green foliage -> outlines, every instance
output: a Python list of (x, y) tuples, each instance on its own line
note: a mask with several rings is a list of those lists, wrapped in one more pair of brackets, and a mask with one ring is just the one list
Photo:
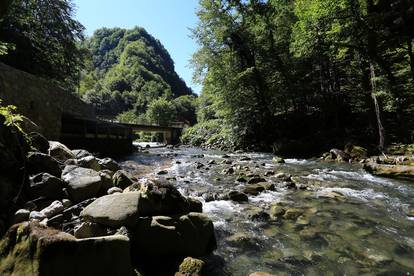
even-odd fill
[(161, 125), (168, 125), (173, 121), (176, 116), (176, 111), (174, 106), (172, 102), (169, 101), (164, 98), (160, 98), (155, 100), (150, 103), (146, 112), (146, 115), (149, 121), (154, 124)]
[[(198, 104), (198, 121), (202, 124), (219, 120), (227, 123), (222, 126), (230, 131), (231, 143), (244, 148), (255, 145), (268, 150), (275, 139), (310, 135), (295, 125), (283, 130), (274, 124), (278, 121), (287, 122), (290, 117), (299, 122), (306, 118), (320, 118), (312, 127), (312, 132), (329, 132), (329, 128), (341, 129), (345, 136), (347, 127), (354, 128), (350, 119), (356, 114), (369, 118), (362, 130), (377, 125), (372, 97), (377, 97), (380, 103), (380, 113), (387, 112), (388, 117), (413, 116), (414, 94), (414, 32), (412, 26), (414, 22), (414, 7), (412, 1), (406, 0), (387, 1), (383, 0), (272, 0), (266, 1), (246, 0), (201, 0), (198, 12), (199, 22), (192, 35), (202, 47), (194, 54), (192, 62), (195, 70), (194, 79), (204, 85)], [(404, 122), (404, 126), (387, 125), (389, 136), (395, 139), (411, 139), (407, 129), (413, 128), (411, 122)], [(190, 133), (198, 134), (190, 129), (185, 140), (191, 141)]]
[(181, 137), (181, 141), (185, 144), (190, 144), (195, 146), (216, 147), (230, 148), (234, 145), (232, 143), (231, 133), (227, 127), (229, 127), (221, 120), (217, 119), (215, 120), (210, 120), (199, 123), (192, 127), (189, 127), (185, 129)]
[[(170, 101), (177, 97), (177, 103), (170, 103), (167, 108), (175, 109), (176, 113), (168, 111), (165, 113), (178, 115), (170, 120), (188, 121), (194, 124), (195, 109), (191, 102), (193, 101), (192, 92), (178, 76), (174, 68), (174, 64), (170, 56), (161, 43), (149, 34), (142, 28), (138, 27), (128, 30), (118, 28), (110, 29), (105, 28), (97, 30), (92, 37), (86, 40), (82, 45), (91, 51), (91, 57), (87, 61), (87, 68), (83, 71), (79, 92), (85, 100), (95, 106), (98, 114), (104, 116), (115, 116), (119, 119), (131, 122), (145, 121), (145, 117), (150, 104), (160, 98)], [(151, 110), (151, 119), (153, 123), (158, 120)]]
[(23, 132), (22, 128), (21, 127), (21, 123), (23, 120), (22, 116), (16, 113), (17, 108), (16, 107), (12, 105), (2, 106), (2, 101), (0, 98), (0, 115), (4, 117), (5, 118), (4, 123), (6, 126), (13, 127), (17, 129), (21, 132)]
[[(55, 80), (61, 83), (66, 87), (74, 90), (77, 85), (79, 77), (79, 69), (82, 64), (82, 60), (84, 56), (84, 51), (78, 47), (79, 41), (83, 39), (83, 26), (78, 22), (72, 18), (73, 14), (73, 6), (70, 0), (49, 1), (43, 0), (14, 0), (11, 4), (0, 24), (0, 39), (3, 43), (0, 46), (0, 50), (3, 54), (0, 57), (0, 61), (4, 62), (14, 67), (45, 78)], [(4, 42), (9, 45), (13, 45), (13, 48), (8, 47), (7, 54), (4, 54)]]

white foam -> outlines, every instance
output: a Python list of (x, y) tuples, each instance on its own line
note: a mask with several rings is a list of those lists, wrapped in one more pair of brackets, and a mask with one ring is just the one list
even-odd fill
[(288, 164), (306, 164), (310, 163), (310, 161), (305, 159), (285, 159), (285, 162)]
[(383, 199), (387, 197), (384, 194), (377, 192), (371, 189), (361, 190), (356, 190), (349, 188), (329, 187), (331, 188), (324, 188), (318, 192), (317, 191), (317, 196), (321, 195), (324, 192), (337, 192), (345, 196), (350, 197), (358, 198), (359, 199), (365, 201), (376, 199)]
[(213, 201), (207, 202), (203, 204), (203, 211), (207, 213), (233, 213), (240, 212), (241, 209), (239, 205), (234, 203), (230, 201), (220, 200), (216, 201)]
[(270, 203), (275, 201), (278, 199), (282, 198), (285, 194), (285, 192), (271, 191), (265, 191), (267, 192), (263, 192), (256, 196), (250, 198), (249, 201), (253, 202), (254, 203), (262, 202), (263, 203)]

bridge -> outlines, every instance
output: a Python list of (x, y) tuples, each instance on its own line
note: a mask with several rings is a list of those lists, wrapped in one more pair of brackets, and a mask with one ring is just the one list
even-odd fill
[(164, 143), (166, 144), (170, 144), (174, 145), (179, 143), (179, 139), (181, 135), (182, 131), (182, 127), (168, 126), (150, 125), (138, 124), (120, 123), (120, 125), (122, 125), (128, 128), (132, 129), (132, 131), (136, 132), (140, 131), (147, 132), (152, 132), (163, 133), (164, 139)]
[(78, 97), (48, 81), (4, 64), (0, 62), (0, 98), (3, 99), (3, 103), (17, 106), (18, 112), (37, 124), (38, 128), (34, 130), (43, 133), (49, 140), (60, 140), (71, 148), (83, 148), (104, 154), (114, 154), (131, 152), (134, 148), (132, 143), (136, 136), (135, 132), (139, 131), (150, 132), (160, 132), (164, 134), (165, 144), (177, 144), (182, 131), (182, 127), (133, 124), (128, 124), (101, 120), (97, 118), (93, 107), (80, 100)]

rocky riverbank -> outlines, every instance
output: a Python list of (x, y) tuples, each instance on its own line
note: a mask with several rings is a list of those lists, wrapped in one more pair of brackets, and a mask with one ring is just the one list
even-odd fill
[(327, 161), (345, 162), (354, 163), (359, 163), (363, 164), (364, 169), (370, 173), (377, 176), (393, 178), (401, 178), (414, 179), (414, 145), (400, 145), (395, 144), (390, 146), (380, 155), (375, 155), (369, 156), (368, 150), (359, 146), (347, 145), (344, 150), (336, 149), (332, 149), (321, 157), (322, 160)]
[(85, 150), (71, 150), (61, 143), (47, 140), (39, 133), (31, 133), (25, 138), (17, 129), (1, 126), (0, 136), (1, 148), (0, 161), (2, 165), (0, 173), (2, 191), (0, 201), (1, 206), (0, 222), (2, 239), (0, 243), (0, 275), (174, 275), (189, 275), (188, 271), (200, 269), (201, 262), (205, 268), (214, 258), (209, 257), (216, 247), (216, 241), (212, 222), (207, 216), (202, 214), (202, 203), (194, 199), (185, 197), (167, 179), (145, 178), (138, 179), (125, 172), (117, 162), (110, 158), (98, 158)]

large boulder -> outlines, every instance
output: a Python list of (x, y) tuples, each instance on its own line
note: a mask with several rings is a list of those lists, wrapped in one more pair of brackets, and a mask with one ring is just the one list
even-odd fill
[(64, 185), (63, 181), (59, 178), (47, 173), (40, 173), (30, 178), (30, 196), (33, 198), (44, 197), (50, 199), (61, 199), (64, 195), (63, 191)]
[(128, 238), (120, 235), (78, 240), (71, 235), (33, 223), (26, 223), (28, 222), (12, 226), (5, 237), (0, 243), (0, 275), (28, 275), (41, 276), (58, 275), (62, 276), (83, 275), (132, 275), (132, 269), (130, 261), (130, 244)]
[(62, 162), (64, 162), (69, 159), (75, 159), (75, 155), (73, 154), (71, 150), (61, 143), (59, 142), (53, 141), (49, 141), (49, 146), (50, 144), (49, 151), (49, 155)]
[(96, 171), (100, 171), (101, 169), (101, 167), (99, 163), (99, 160), (93, 156), (87, 156), (77, 160), (77, 165), (81, 167), (92, 169)]
[(162, 186), (146, 186), (146, 189), (137, 192), (119, 193), (104, 196), (97, 199), (82, 211), (81, 216), (87, 221), (93, 222), (112, 227), (129, 226), (135, 226), (138, 222), (137, 218), (142, 217), (164, 215), (172, 215), (185, 214), (191, 211), (202, 212), (202, 207), (201, 203), (191, 199), (187, 199), (180, 194), (176, 188), (171, 185), (164, 185)]
[(127, 176), (125, 171), (121, 170), (118, 170), (113, 176), (113, 182), (114, 186), (124, 189), (133, 184), (133, 181)]
[(208, 255), (216, 248), (216, 240), (214, 234), (214, 229), (212, 221), (202, 214), (198, 213), (190, 213), (186, 215), (173, 217), (159, 216), (140, 218), (138, 223), (133, 232), (132, 247), (134, 256), (192, 256), (194, 257)]
[(27, 157), (27, 165), (29, 173), (30, 174), (32, 175), (40, 173), (48, 173), (54, 176), (59, 177), (60, 177), (61, 173), (61, 169), (60, 169), (58, 161), (49, 155), (38, 152), (29, 152), (28, 156)]
[(107, 195), (99, 198), (85, 208), (81, 213), (81, 215), (86, 221), (93, 222), (112, 227), (129, 226), (134, 226), (137, 224), (139, 215), (139, 208), (140, 192), (130, 192), (132, 193), (127, 193)]
[(101, 176), (94, 170), (70, 165), (66, 166), (62, 173), (62, 178), (67, 185), (67, 190), (71, 198), (75, 202), (79, 202), (92, 197), (96, 196), (99, 192), (101, 188)]
[(191, 202), (184, 197), (174, 186), (167, 182), (154, 180), (146, 182), (141, 188), (140, 209), (140, 216), (167, 215), (174, 215), (188, 213), (190, 210)]
[(400, 165), (394, 165), (376, 164), (372, 162), (370, 163), (364, 164), (364, 169), (369, 172), (375, 175), (379, 176), (395, 178), (399, 178), (401, 177), (414, 179), (414, 166)]
[(74, 155), (76, 159), (80, 159), (88, 156), (92, 156), (93, 155), (89, 152), (85, 150), (81, 149), (74, 149), (76, 150), (72, 150), (72, 152)]
[(100, 160), (99, 159), (99, 164), (101, 167), (101, 169), (108, 170), (113, 171), (111, 172), (115, 172), (121, 169), (118, 163), (112, 159), (110, 158), (105, 158)]
[(46, 154), (48, 154), (49, 146), (49, 141), (41, 134), (37, 132), (32, 132), (27, 135), (29, 140), (30, 140), (31, 146), (38, 150), (40, 152)]

